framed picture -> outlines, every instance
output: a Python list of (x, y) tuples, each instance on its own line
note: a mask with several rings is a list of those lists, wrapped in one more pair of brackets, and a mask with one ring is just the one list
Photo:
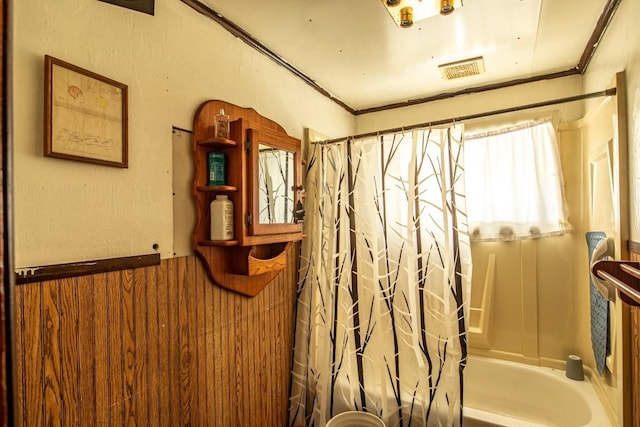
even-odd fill
[(128, 93), (127, 86), (123, 84), (55, 58), (45, 55), (45, 132), (44, 155), (48, 157), (54, 157), (124, 168), (128, 168), (128, 126), (127, 107)]
[(152, 15), (154, 15), (154, 6), (155, 0), (99, 0), (101, 1), (124, 7), (130, 9), (138, 11)]

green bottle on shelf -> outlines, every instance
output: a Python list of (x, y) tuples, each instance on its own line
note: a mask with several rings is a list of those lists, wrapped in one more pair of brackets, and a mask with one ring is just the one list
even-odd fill
[(208, 154), (208, 173), (209, 171), (208, 185), (225, 185), (225, 155), (221, 152), (213, 151)]

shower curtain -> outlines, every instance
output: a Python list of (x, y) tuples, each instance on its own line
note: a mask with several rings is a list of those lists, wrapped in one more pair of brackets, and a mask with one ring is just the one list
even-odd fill
[(463, 392), (463, 370), (466, 358), (471, 262), (465, 210), (462, 158), (462, 126), (443, 129), (422, 129), (311, 147), (306, 172), (305, 223), (299, 274), (290, 401), (290, 426), (323, 427), (331, 417), (350, 409), (378, 414), (389, 426), (457, 426), (461, 425)]

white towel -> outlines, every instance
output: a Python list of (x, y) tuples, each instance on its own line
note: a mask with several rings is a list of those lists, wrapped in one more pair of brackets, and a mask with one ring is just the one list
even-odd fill
[[(595, 262), (603, 260), (609, 260), (613, 259), (614, 249), (614, 240), (611, 238), (603, 238), (597, 245), (592, 255), (590, 268), (592, 267)], [(613, 285), (601, 279), (593, 273), (592, 268), (590, 270), (591, 278), (595, 287), (603, 298), (609, 301), (616, 301), (616, 291)]]

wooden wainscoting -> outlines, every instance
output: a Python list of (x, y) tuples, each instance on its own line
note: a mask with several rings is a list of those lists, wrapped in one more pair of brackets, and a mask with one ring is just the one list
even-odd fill
[[(632, 397), (633, 401), (632, 418), (634, 421), (633, 427), (640, 427), (640, 307), (631, 307), (631, 332), (632, 330), (631, 344), (635, 350), (632, 356)], [(635, 261), (640, 261), (640, 256), (638, 256)]]
[[(631, 354), (632, 359), (631, 366), (632, 407), (632, 411), (633, 427), (640, 427), (640, 307), (631, 307), (630, 312), (630, 323), (631, 337), (630, 342), (632, 347)], [(629, 245), (631, 261), (640, 262), (640, 245), (637, 244)]]
[(255, 298), (248, 298), (211, 285), (197, 257), (184, 257), (164, 260), (157, 266), (33, 283), (16, 287), (16, 313), (17, 425), (32, 427), (45, 425), (88, 426), (286, 426), (295, 294), (297, 245), (291, 245), (287, 268)]

